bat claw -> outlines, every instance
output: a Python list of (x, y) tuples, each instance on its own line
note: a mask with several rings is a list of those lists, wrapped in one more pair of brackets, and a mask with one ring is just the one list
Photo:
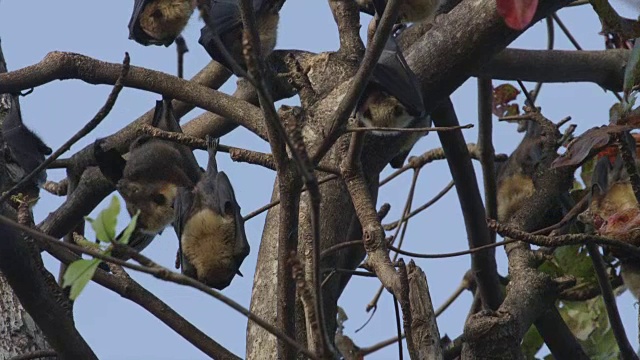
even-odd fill
[(211, 135), (206, 135), (205, 142), (206, 140), (208, 152), (209, 151), (215, 153), (217, 152), (218, 147), (220, 140), (219, 138), (210, 136)]
[(240, 276), (240, 277), (244, 277), (242, 273), (241, 273), (239, 269), (237, 271), (236, 269), (236, 274)]

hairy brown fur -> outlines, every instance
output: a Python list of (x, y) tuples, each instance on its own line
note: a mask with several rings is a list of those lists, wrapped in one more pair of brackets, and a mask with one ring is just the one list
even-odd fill
[(141, 15), (139, 21), (140, 26), (151, 38), (158, 39), (175, 38), (181, 33), (186, 26), (196, 6), (196, 2), (192, 0), (158, 0), (146, 6)]

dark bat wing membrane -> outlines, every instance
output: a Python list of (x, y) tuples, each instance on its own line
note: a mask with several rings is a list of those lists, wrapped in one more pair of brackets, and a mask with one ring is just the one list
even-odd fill
[(250, 247), (245, 233), (244, 222), (239, 204), (237, 203), (234, 191), (230, 181), (224, 172), (220, 172), (215, 178), (216, 183), (215, 190), (217, 202), (220, 213), (226, 216), (233, 216), (235, 220), (236, 237), (234, 247), (234, 258), (239, 269), (244, 259), (250, 253)]
[(190, 217), (191, 210), (193, 205), (194, 197), (192, 191), (186, 188), (179, 188), (174, 204), (175, 214), (175, 219), (173, 225), (176, 234), (178, 238), (178, 254), (180, 261), (180, 265), (182, 273), (191, 277), (196, 277), (196, 271), (192, 264), (188, 262), (187, 258), (183, 255), (182, 248), (182, 236), (187, 222)]
[[(183, 133), (178, 121), (175, 116), (170, 99), (164, 99), (156, 102), (156, 106), (152, 123), (152, 125), (166, 131), (181, 133)], [(187, 146), (176, 143), (171, 143), (179, 152), (184, 162), (178, 166), (184, 169), (185, 173), (195, 185), (198, 182), (201, 176), (201, 171), (192, 150)]]
[(225, 44), (222, 40), (227, 32), (241, 26), (241, 22), (239, 4), (238, 0), (215, 0), (211, 2), (211, 6), (207, 23), (216, 27), (212, 28), (205, 24), (201, 31), (201, 35), (198, 41), (201, 46), (203, 46), (212, 59), (218, 62), (228, 68), (231, 68), (231, 66), (222, 55), (222, 51), (219, 47), (220, 44), (215, 40), (216, 36), (226, 48), (230, 49), (232, 44)]
[[(229, 41), (236, 41), (235, 37), (227, 37), (226, 34), (242, 26), (241, 15), (239, 5), (239, 0), (212, 0), (210, 9), (209, 18), (205, 25), (201, 30), (201, 35), (198, 41), (201, 46), (203, 46), (212, 59), (223, 65), (229, 69), (233, 68), (222, 54), (221, 45), (225, 47), (228, 52), (235, 44), (230, 44)], [(253, 0), (254, 12), (262, 11), (266, 3), (266, 0)], [(217, 36), (219, 41), (215, 41)]]
[(145, 46), (152, 45), (161, 45), (168, 46), (174, 41), (161, 41), (153, 38), (146, 33), (140, 26), (140, 17), (145, 7), (154, 0), (135, 0), (134, 6), (130, 20), (128, 25), (129, 31), (129, 39), (135, 41), (140, 44)]
[(94, 142), (94, 146), (93, 150), (97, 165), (104, 176), (115, 185), (123, 177), (123, 173), (126, 165), (126, 161), (116, 149), (110, 149), (105, 151), (102, 146), (104, 139), (98, 139)]
[(419, 82), (415, 74), (408, 65), (394, 37), (390, 36), (374, 70), (372, 78), (373, 82), (378, 84), (387, 94), (393, 96), (405, 106), (410, 115), (418, 117), (423, 116), (425, 112), (425, 107)]
[[(11, 106), (2, 125), (2, 132), (5, 143), (13, 159), (25, 173), (29, 173), (45, 161), (45, 155), (50, 155), (53, 151), (42, 140), (23, 124), (19, 104), (16, 96), (8, 95)], [(38, 184), (43, 184), (46, 180), (46, 173), (44, 170), (37, 179)]]

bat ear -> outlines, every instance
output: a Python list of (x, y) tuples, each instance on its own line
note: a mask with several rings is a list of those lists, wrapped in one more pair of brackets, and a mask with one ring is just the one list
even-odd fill
[(126, 165), (126, 161), (115, 148), (110, 149), (106, 151), (103, 148), (104, 139), (97, 139), (94, 143), (94, 155), (96, 162), (102, 173), (108, 180), (115, 184), (123, 177), (123, 172)]

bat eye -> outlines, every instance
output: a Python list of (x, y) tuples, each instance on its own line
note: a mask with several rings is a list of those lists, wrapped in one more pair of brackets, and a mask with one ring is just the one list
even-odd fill
[(394, 114), (397, 118), (397, 116), (401, 116), (404, 112), (404, 109), (400, 106), (395, 106), (393, 112), (394, 110)]
[(367, 109), (363, 114), (364, 117), (370, 119), (372, 118), (370, 109)]
[(158, 205), (161, 205), (159, 206), (165, 205), (166, 201), (166, 199), (164, 195), (156, 193), (151, 196), (151, 200)]
[(224, 207), (224, 212), (225, 216), (230, 217), (231, 217), (234, 215), (234, 211), (232, 203), (230, 201), (226, 201)]

